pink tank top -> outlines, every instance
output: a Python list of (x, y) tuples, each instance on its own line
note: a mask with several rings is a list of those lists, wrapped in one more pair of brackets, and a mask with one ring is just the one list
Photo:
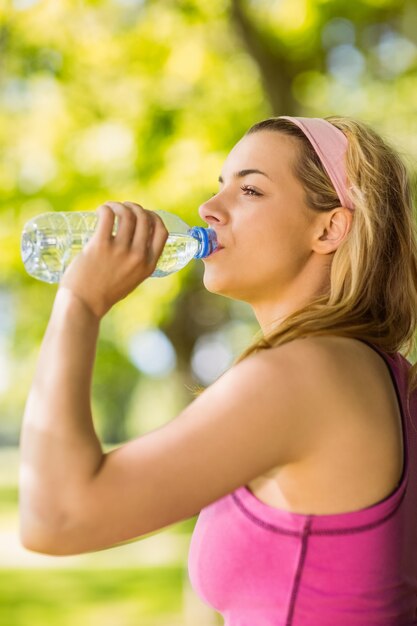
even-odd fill
[(339, 514), (322, 515), (293, 513), (270, 506), (259, 500), (246, 486), (242, 486), (201, 510), (190, 542), (188, 569), (191, 585), (203, 601), (223, 616), (225, 626), (409, 626), (417, 624), (417, 392), (412, 393), (408, 412), (406, 393), (406, 375), (411, 363), (399, 353), (389, 354), (364, 341), (384, 358), (392, 378), (401, 411), (404, 452), (404, 465), (401, 480), (392, 493), (377, 503), (361, 510)]

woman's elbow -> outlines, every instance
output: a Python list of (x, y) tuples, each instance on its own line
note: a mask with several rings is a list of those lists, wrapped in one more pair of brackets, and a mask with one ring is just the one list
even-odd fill
[(48, 556), (71, 556), (83, 553), (75, 547), (65, 541), (49, 537), (42, 537), (31, 535), (27, 536), (20, 533), (20, 543), (26, 550)]
[(23, 529), (21, 526), (19, 530), (19, 539), (22, 547), (29, 551), (52, 556), (58, 556), (57, 550), (58, 544), (54, 541), (52, 541), (50, 536), (46, 536), (33, 530)]
[(52, 556), (66, 556), (80, 554), (75, 541), (70, 539), (67, 532), (41, 528), (33, 522), (29, 523), (21, 517), (19, 528), (19, 539), (22, 546), (27, 550), (41, 554)]

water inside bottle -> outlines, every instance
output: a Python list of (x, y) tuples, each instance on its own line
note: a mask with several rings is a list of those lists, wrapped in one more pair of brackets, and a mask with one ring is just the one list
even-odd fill
[(163, 277), (182, 269), (195, 255), (199, 247), (199, 243), (197, 239), (189, 235), (182, 233), (170, 233), (165, 245), (161, 256), (158, 260), (155, 270), (151, 276), (154, 277)]
[[(21, 250), (22, 260), (29, 275), (48, 283), (57, 283), (72, 260), (83, 249), (94, 232), (78, 232), (58, 231), (55, 225), (54, 229), (46, 229), (28, 228), (22, 233)], [(195, 238), (189, 235), (181, 233), (170, 233), (161, 256), (152, 275), (154, 277), (163, 277), (177, 271), (186, 265), (194, 256), (198, 250), (199, 244)]]
[(68, 232), (52, 230), (43, 230), (29, 229), (22, 234), (21, 249), (22, 259), (28, 273), (32, 276), (48, 283), (57, 283), (68, 265), (71, 261), (83, 248), (93, 233), (73, 233), (72, 237)]
[(57, 283), (70, 262), (84, 247), (92, 235), (97, 223), (97, 213), (91, 212), (67, 213), (58, 212), (41, 214), (26, 223), (22, 233), (21, 244), (21, 256), (26, 269), (31, 276), (48, 283)]

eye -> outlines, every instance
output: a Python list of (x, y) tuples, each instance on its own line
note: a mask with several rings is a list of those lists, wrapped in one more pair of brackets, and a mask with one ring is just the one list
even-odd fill
[(241, 188), (241, 190), (245, 192), (246, 195), (253, 196), (260, 196), (263, 194), (261, 194), (251, 187), (250, 187), (246, 185), (242, 185)]

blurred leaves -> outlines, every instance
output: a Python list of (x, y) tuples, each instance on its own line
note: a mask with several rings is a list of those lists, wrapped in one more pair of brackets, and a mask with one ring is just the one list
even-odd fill
[[(162, 209), (178, 213), (189, 225), (204, 225), (196, 210), (216, 189), (218, 176), (227, 153), (252, 123), (272, 114), (320, 116), (338, 114), (356, 116), (369, 122), (412, 159), (417, 156), (417, 6), (413, 0), (279, 0), (100, 0), (86, 2), (43, 0), (13, 0), (0, 13), (0, 290), (13, 294), (15, 324), (7, 354), (10, 387), (0, 392), (3, 432), (16, 441), (24, 404), (39, 347), (53, 302), (55, 287), (35, 281), (26, 274), (20, 258), (19, 239), (24, 222), (44, 211), (92, 210), (107, 200), (133, 200), (150, 209)], [(250, 311), (214, 294), (198, 295), (202, 282), (202, 262), (194, 261), (181, 272), (162, 279), (150, 279), (112, 309), (103, 321), (93, 386), (93, 404), (98, 428), (105, 438), (122, 439), (136, 430), (140, 408), (139, 379), (147, 378), (129, 361), (128, 343), (136, 333), (153, 325), (162, 327), (177, 351), (179, 376), (175, 381), (180, 406), (185, 400), (184, 390), (196, 381), (190, 364), (200, 335), (217, 331), (234, 319), (241, 319), (250, 333), (258, 328)], [(207, 306), (218, 310), (218, 315), (204, 313)]]
[(104, 570), (68, 569), (61, 569), (57, 571), (38, 570), (35, 577), (31, 570), (24, 571), (0, 570), (2, 617), (3, 623), (12, 626), (30, 623), (34, 626), (44, 625), (67, 626), (74, 624), (119, 624), (123, 626), (132, 626), (136, 624), (152, 624), (151, 619), (166, 618), (166, 623), (179, 623), (181, 616), (182, 589), (184, 582), (184, 570), (178, 567), (166, 567)]
[[(94, 406), (101, 416), (99, 436), (102, 441), (111, 442), (118, 442), (126, 440), (128, 436), (126, 421), (131, 396), (139, 379), (139, 373), (129, 360), (117, 347), (116, 343), (100, 338), (98, 343), (94, 382), (93, 387)], [(111, 388), (111, 393), (107, 392)]]

